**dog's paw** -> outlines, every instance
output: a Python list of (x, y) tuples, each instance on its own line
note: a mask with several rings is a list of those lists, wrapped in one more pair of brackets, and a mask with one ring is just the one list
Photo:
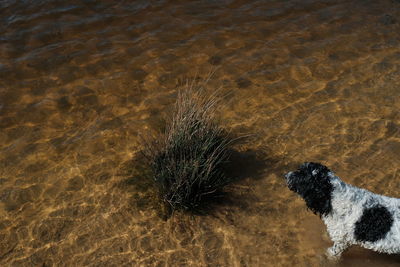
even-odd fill
[(327, 242), (331, 242), (331, 239), (328, 233), (326, 232), (325, 231), (322, 235), (322, 240)]
[(325, 254), (326, 258), (332, 263), (338, 263), (340, 261), (341, 257), (341, 255), (336, 253), (335, 252), (333, 247), (329, 248), (328, 248)]
[(318, 256), (319, 265), (318, 263), (318, 266), (321, 267), (337, 267), (338, 261), (330, 260), (327, 254), (328, 253), (323, 253)]

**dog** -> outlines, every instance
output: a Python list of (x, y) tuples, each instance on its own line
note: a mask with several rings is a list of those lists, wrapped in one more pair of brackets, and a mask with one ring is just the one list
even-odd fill
[(400, 199), (379, 195), (366, 190), (345, 183), (324, 165), (318, 163), (306, 162), (301, 165), (297, 171), (286, 173), (285, 178), (288, 188), (301, 196), (305, 201), (308, 208), (314, 213), (320, 216), (327, 227), (327, 231), (331, 239), (334, 243), (332, 247), (328, 248), (326, 254), (330, 260), (339, 260), (343, 251), (353, 245), (358, 245), (362, 247), (383, 253), (392, 254), (400, 254)]

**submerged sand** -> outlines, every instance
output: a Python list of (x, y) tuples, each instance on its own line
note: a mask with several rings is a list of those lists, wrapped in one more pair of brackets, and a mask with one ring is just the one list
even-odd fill
[[(326, 266), (324, 250), (331, 245), (321, 220), (307, 210), (302, 200), (287, 189), (282, 175), (304, 161), (317, 161), (326, 164), (347, 182), (387, 196), (400, 197), (399, 168), (400, 164), (400, 67), (400, 1), (307, 1), (117, 1), (23, 1), (3, 0), (0, 5), (0, 266)], [(229, 95), (222, 102), (218, 114), (224, 127), (235, 135), (254, 134), (248, 141), (237, 147), (236, 164), (232, 171), (240, 180), (228, 188), (231, 197), (216, 207), (212, 215), (198, 216), (177, 213), (167, 220), (160, 213), (151, 181), (145, 179), (146, 173), (139, 152), (144, 148), (140, 136), (160, 130), (176, 96), (177, 90), (187, 79), (205, 78), (211, 70), (215, 72), (208, 84), (210, 92), (221, 86)], [(399, 266), (400, 258), (351, 247), (338, 266)]]

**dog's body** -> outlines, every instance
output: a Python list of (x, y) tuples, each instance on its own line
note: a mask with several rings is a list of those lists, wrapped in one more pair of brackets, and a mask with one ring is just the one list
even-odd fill
[(331, 239), (335, 244), (327, 250), (327, 255), (331, 258), (339, 258), (343, 251), (352, 245), (359, 245), (365, 248), (380, 252), (391, 254), (400, 254), (400, 199), (378, 195), (371, 192), (345, 183), (325, 166), (317, 163), (304, 163), (297, 171), (289, 173), (285, 176), (289, 189), (299, 194), (305, 200), (307, 205), (314, 213), (318, 214), (327, 226), (327, 230)]

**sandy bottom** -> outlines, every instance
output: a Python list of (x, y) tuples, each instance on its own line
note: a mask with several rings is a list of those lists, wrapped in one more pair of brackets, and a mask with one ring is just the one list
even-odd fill
[[(326, 164), (347, 182), (387, 196), (400, 197), (399, 169), (400, 163), (400, 1), (303, 0), (291, 1), (146, 1), (63, 1), (46, 0), (28, 1), (2, 0), (0, 7), (0, 266), (328, 266), (323, 253), (331, 245), (321, 220), (306, 209), (304, 202), (285, 187), (282, 175), (304, 161), (317, 161)], [(205, 78), (211, 70), (215, 72), (207, 86), (210, 92), (220, 87), (229, 94), (221, 103), (218, 115), (223, 126), (235, 135), (255, 134), (238, 147), (232, 172), (240, 180), (227, 188), (229, 196), (208, 215), (198, 216), (177, 213), (167, 220), (163, 217), (151, 182), (146, 177), (146, 171), (139, 153), (144, 149), (140, 136), (154, 133), (162, 127), (180, 86), (188, 79)], [(358, 248), (352, 248), (344, 254), (339, 266), (399, 266), (400, 257), (380, 254)]]

